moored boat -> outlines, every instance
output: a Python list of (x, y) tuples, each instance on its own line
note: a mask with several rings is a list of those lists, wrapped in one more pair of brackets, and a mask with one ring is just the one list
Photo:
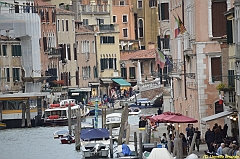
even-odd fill
[(129, 113), (127, 114), (132, 115), (137, 115), (141, 113), (141, 109), (140, 109), (136, 107), (137, 108), (131, 108), (130, 106), (129, 111)]
[(65, 137), (61, 137), (60, 140), (62, 144), (68, 144), (75, 143), (75, 137), (73, 137), (69, 135)]
[(112, 128), (115, 128), (120, 127), (121, 123), (121, 119), (122, 115), (121, 113), (112, 113), (107, 115), (106, 116), (106, 125), (108, 128), (110, 124), (112, 124)]
[[(81, 117), (84, 118), (89, 114), (89, 109), (85, 106), (81, 106), (77, 104), (76, 103), (75, 99), (66, 99), (68, 100), (63, 100), (58, 104), (51, 104), (49, 108), (44, 111), (44, 118), (43, 125), (46, 126), (67, 126), (68, 124), (68, 118), (71, 118), (71, 122), (72, 124), (76, 124), (77, 113), (78, 113), (80, 109), (81, 115)], [(72, 105), (71, 106), (71, 117), (68, 116), (68, 104)]]
[(6, 124), (1, 122), (0, 123), (0, 130), (5, 129), (6, 128)]

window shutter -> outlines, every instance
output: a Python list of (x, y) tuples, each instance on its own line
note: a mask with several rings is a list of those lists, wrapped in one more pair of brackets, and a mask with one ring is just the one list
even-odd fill
[(47, 49), (47, 37), (43, 37), (43, 45), (44, 53)]
[(214, 80), (215, 81), (222, 81), (222, 77), (220, 76), (222, 76), (221, 61), (221, 57), (213, 57), (215, 58), (211, 58), (211, 63), (212, 77)]
[(74, 60), (77, 60), (77, 51), (76, 44), (73, 44), (74, 52)]
[(114, 58), (114, 69), (117, 70), (117, 60), (118, 59)]
[(76, 76), (75, 74), (76, 78), (76, 85), (79, 85), (79, 71), (76, 71)]
[(100, 59), (100, 64), (101, 70), (104, 70), (104, 66), (103, 59)]
[(165, 3), (161, 3), (161, 20), (165, 20), (165, 11), (164, 8), (165, 10), (164, 4), (165, 6)]
[(231, 20), (227, 20), (227, 44), (233, 43), (233, 36), (232, 25), (232, 21)]

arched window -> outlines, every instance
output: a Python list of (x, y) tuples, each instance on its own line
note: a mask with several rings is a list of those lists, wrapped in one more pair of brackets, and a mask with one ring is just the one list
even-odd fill
[(139, 37), (143, 37), (144, 36), (143, 33), (143, 20), (141, 19), (138, 20), (138, 25)]
[(223, 104), (219, 104), (219, 101), (215, 102), (215, 114), (222, 112), (223, 112)]

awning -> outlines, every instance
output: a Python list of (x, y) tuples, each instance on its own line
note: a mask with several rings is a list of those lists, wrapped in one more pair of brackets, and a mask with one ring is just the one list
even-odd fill
[(89, 87), (94, 86), (96, 86), (101, 85), (99, 83), (91, 82), (89, 82)]
[(113, 81), (117, 83), (121, 86), (131, 86), (131, 84), (125, 80), (120, 78), (115, 78), (117, 79), (112, 79)]
[(110, 79), (101, 79), (101, 81), (105, 84), (113, 83), (112, 82), (112, 80)]
[(227, 111), (226, 111), (219, 113), (209, 116), (206, 117), (201, 119), (201, 124), (202, 124), (206, 125), (206, 121), (207, 122), (221, 118), (225, 117), (234, 113), (233, 111), (229, 110)]

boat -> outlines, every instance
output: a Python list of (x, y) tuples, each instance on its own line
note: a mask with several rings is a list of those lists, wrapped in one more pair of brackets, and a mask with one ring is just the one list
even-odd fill
[(129, 109), (129, 113), (127, 114), (132, 115), (137, 115), (141, 113), (141, 109), (137, 108), (139, 107), (133, 108), (129, 107), (131, 108), (127, 108)]
[(69, 119), (68, 112), (68, 104), (72, 105), (71, 106), (71, 122), (72, 124), (76, 124), (77, 120), (77, 114), (80, 108), (81, 110), (81, 117), (84, 118), (89, 114), (89, 109), (85, 106), (81, 106), (77, 104), (76, 103), (75, 99), (68, 99), (60, 101), (60, 103), (56, 104), (51, 104), (48, 109), (47, 108), (44, 112), (43, 126), (67, 126), (68, 124), (68, 117)]
[(65, 137), (60, 137), (60, 140), (62, 144), (70, 144), (75, 143), (75, 137), (73, 137), (69, 135)]
[(112, 113), (107, 115), (106, 116), (106, 125), (108, 128), (110, 124), (112, 124), (112, 128), (115, 128), (120, 127), (121, 123), (121, 119), (122, 115), (121, 113)]
[(5, 129), (6, 128), (6, 124), (1, 122), (0, 123), (0, 130)]
[(63, 129), (61, 130), (55, 131), (53, 135), (54, 137), (54, 139), (68, 136), (69, 135), (69, 131), (65, 129)]
[[(95, 114), (95, 109), (93, 109), (89, 111), (89, 115), (92, 116), (96, 115)], [(102, 114), (102, 110), (98, 109), (98, 114), (101, 115)]]
[[(104, 157), (108, 157), (109, 153), (110, 137), (110, 135), (108, 129), (102, 128), (98, 128), (96, 129), (86, 129), (81, 131), (80, 136), (82, 144), (81, 150), (84, 158), (90, 158), (97, 157), (99, 158)], [(109, 142), (106, 142), (107, 141)]]

